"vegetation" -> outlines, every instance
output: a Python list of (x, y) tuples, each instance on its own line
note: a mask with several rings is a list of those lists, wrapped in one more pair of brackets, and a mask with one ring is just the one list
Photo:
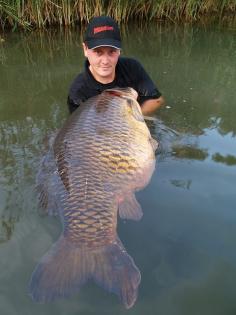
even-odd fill
[(126, 22), (132, 20), (137, 20), (143, 22), (158, 19), (168, 19), (174, 21), (180, 21), (184, 20), (191, 21), (195, 21), (205, 16), (210, 16), (214, 15), (221, 19), (229, 15), (235, 15), (236, 9), (236, 0), (143, 0), (51, 0), (0, 0), (0, 28), (4, 29), (7, 28), (30, 28), (28, 27), (43, 28), (53, 25), (68, 26), (72, 26), (78, 23), (83, 23), (87, 21), (94, 15), (109, 15), (113, 17), (120, 23)]

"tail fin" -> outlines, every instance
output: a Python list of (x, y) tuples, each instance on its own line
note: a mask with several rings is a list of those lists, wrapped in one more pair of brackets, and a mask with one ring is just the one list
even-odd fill
[(140, 283), (141, 279), (141, 275), (132, 258), (128, 254), (125, 250), (120, 240), (118, 238), (117, 241), (111, 245), (104, 247), (102, 251), (96, 253), (95, 258), (95, 268), (93, 276), (94, 281), (99, 285), (103, 287), (109, 291), (117, 294), (124, 305), (127, 309), (133, 306), (137, 298), (138, 292), (138, 287)]
[(29, 289), (31, 297), (36, 301), (42, 303), (52, 301), (61, 297), (68, 297), (73, 293), (78, 291), (81, 286), (90, 278), (93, 266), (91, 265), (90, 258), (87, 252), (80, 249), (69, 242), (62, 235), (57, 242), (52, 247), (43, 257), (32, 274)]
[(36, 268), (32, 275), (29, 289), (31, 297), (38, 302), (49, 302), (61, 297), (67, 297), (79, 291), (82, 285), (86, 283), (88, 279), (94, 279), (95, 282), (109, 291), (118, 295), (127, 309), (133, 306), (137, 298), (138, 288), (141, 278), (140, 273), (135, 265), (133, 260), (127, 253), (119, 240), (107, 246), (100, 247), (95, 250), (85, 250), (70, 244), (62, 235), (61, 237), (43, 258)]

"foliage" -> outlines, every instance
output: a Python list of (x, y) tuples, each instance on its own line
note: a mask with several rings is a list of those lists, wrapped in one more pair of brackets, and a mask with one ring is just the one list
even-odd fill
[(236, 8), (236, 0), (178, 0), (174, 1), (170, 0), (89, 0), (6, 0), (0, 0), (0, 15), (1, 21), (0, 25), (2, 29), (9, 27), (14, 29), (17, 27), (29, 28), (29, 26), (40, 28), (47, 27), (53, 25), (68, 26), (72, 26), (78, 23), (83, 23), (89, 20), (92, 16), (99, 15), (109, 15), (116, 19), (119, 23), (124, 23), (131, 20), (137, 20), (140, 22), (144, 22), (156, 19), (168, 19), (174, 21), (182, 21), (180, 20), (194, 21), (199, 19), (205, 15), (210, 16), (215, 15), (221, 18), (230, 14), (235, 14)]

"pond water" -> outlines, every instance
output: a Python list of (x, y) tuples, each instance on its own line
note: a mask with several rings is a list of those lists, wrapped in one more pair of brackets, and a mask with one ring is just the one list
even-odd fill
[(133, 309), (125, 310), (116, 297), (93, 284), (86, 285), (78, 294), (67, 300), (60, 300), (46, 305), (34, 303), (27, 294), (27, 287), (32, 271), (40, 258), (60, 235), (61, 227), (58, 219), (39, 215), (34, 185), (39, 163), (47, 148), (48, 137), (68, 116), (66, 100), (69, 85), (78, 72), (83, 68), (83, 58), (81, 50), (81, 30), (33, 32), (29, 34), (15, 33), (1, 35), (6, 40), (0, 43), (0, 235), (0, 313), (6, 315), (73, 314), (92, 315), (107, 314), (210, 315), (236, 315), (235, 291), (236, 287), (236, 103), (236, 28), (219, 26), (201, 26), (153, 25), (140, 29), (135, 25), (123, 30), (124, 45), (123, 54), (140, 60), (166, 98), (166, 107), (156, 112), (157, 122), (147, 122), (153, 136), (159, 140), (156, 169), (149, 185), (136, 195), (145, 213), (141, 222), (119, 221), (118, 228), (121, 240), (141, 271), (142, 277), (138, 299)]

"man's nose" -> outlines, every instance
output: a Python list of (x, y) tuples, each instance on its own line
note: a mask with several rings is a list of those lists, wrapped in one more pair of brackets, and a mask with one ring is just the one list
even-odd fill
[(107, 64), (109, 61), (109, 56), (106, 54), (105, 53), (102, 57), (102, 63)]

